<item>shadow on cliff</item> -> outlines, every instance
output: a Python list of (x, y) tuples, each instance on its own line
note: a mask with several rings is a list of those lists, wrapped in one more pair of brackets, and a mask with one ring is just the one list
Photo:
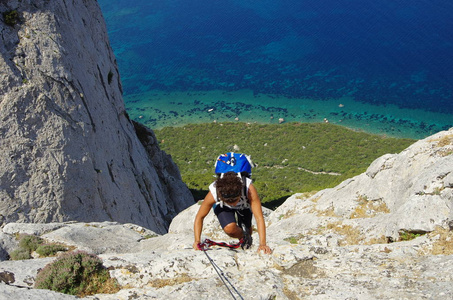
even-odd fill
[(263, 206), (269, 209), (274, 210), (277, 208), (287, 200), (290, 196), (289, 194), (288, 196), (284, 196), (274, 200), (268, 202), (262, 203), (262, 207)]
[(204, 199), (208, 192), (208, 190), (200, 189), (189, 189), (195, 201), (196, 202)]

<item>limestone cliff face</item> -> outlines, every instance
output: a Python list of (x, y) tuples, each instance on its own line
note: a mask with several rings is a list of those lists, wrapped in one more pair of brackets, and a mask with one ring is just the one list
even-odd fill
[[(39, 223), (74, 220), (81, 221), (115, 221), (123, 223), (135, 223), (160, 233), (165, 232), (172, 217), (192, 203), (193, 199), (180, 177), (179, 172), (169, 156), (159, 149), (152, 131), (132, 122), (125, 111), (119, 72), (109, 42), (102, 14), (96, 1), (69, 1), (23, 0), (19, 1), (0, 1), (0, 12), (7, 13), (14, 10), (18, 12), (17, 24), (5, 24), (6, 14), (0, 16), (0, 224), (14, 221)], [(138, 138), (136, 130), (140, 132), (142, 140)]]

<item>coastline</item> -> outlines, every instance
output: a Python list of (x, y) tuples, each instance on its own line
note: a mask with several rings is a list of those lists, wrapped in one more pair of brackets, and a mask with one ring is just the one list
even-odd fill
[(278, 124), (282, 122), (290, 122), (313, 123), (327, 122), (347, 127), (353, 130), (399, 138), (421, 139), (453, 126), (453, 115), (429, 112), (423, 110), (399, 108), (393, 105), (381, 106), (362, 103), (356, 101), (349, 97), (343, 97), (338, 99), (322, 100), (299, 98), (290, 98), (277, 95), (255, 94), (250, 90), (226, 91), (221, 90), (172, 92), (154, 90), (138, 94), (124, 96), (127, 110), (131, 118), (153, 129), (159, 129), (169, 126), (181, 126), (194, 123), (225, 122), (244, 122), (268, 124)]

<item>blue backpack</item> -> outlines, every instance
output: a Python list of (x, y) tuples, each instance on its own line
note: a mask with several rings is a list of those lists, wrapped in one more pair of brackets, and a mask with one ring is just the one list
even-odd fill
[(248, 155), (231, 152), (229, 153), (220, 155), (217, 160), (215, 164), (215, 173), (219, 176), (224, 173), (231, 172), (239, 173), (243, 176), (250, 178), (252, 173), (251, 169), (254, 167), (253, 163)]

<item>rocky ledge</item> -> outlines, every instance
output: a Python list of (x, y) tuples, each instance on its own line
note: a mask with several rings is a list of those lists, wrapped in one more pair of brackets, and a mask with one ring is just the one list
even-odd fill
[[(334, 188), (321, 191), (313, 195), (295, 194), (275, 211), (265, 211), (269, 244), (274, 250), (271, 255), (258, 254), (256, 245), (250, 250), (229, 250), (222, 248), (211, 248), (207, 253), (223, 271), (244, 299), (453, 299), (453, 234), (451, 230), (453, 209), (453, 128), (417, 142), (399, 154), (386, 155), (374, 161), (365, 173), (345, 181)], [(166, 235), (160, 235), (136, 225), (111, 222), (91, 223), (7, 224), (0, 235), (4, 259), (17, 246), (16, 235), (22, 233), (39, 235), (47, 241), (60, 242), (98, 255), (123, 288), (116, 294), (99, 294), (83, 298), (104, 300), (123, 299), (207, 299), (232, 298), (204, 253), (192, 249), (192, 223), (199, 204), (194, 204), (174, 218)], [(56, 258), (37, 258), (29, 260), (0, 262), (0, 299), (73, 299), (77, 297), (32, 288), (37, 271)], [(231, 241), (220, 230), (215, 215), (209, 214), (205, 221), (203, 235), (215, 240)]]

